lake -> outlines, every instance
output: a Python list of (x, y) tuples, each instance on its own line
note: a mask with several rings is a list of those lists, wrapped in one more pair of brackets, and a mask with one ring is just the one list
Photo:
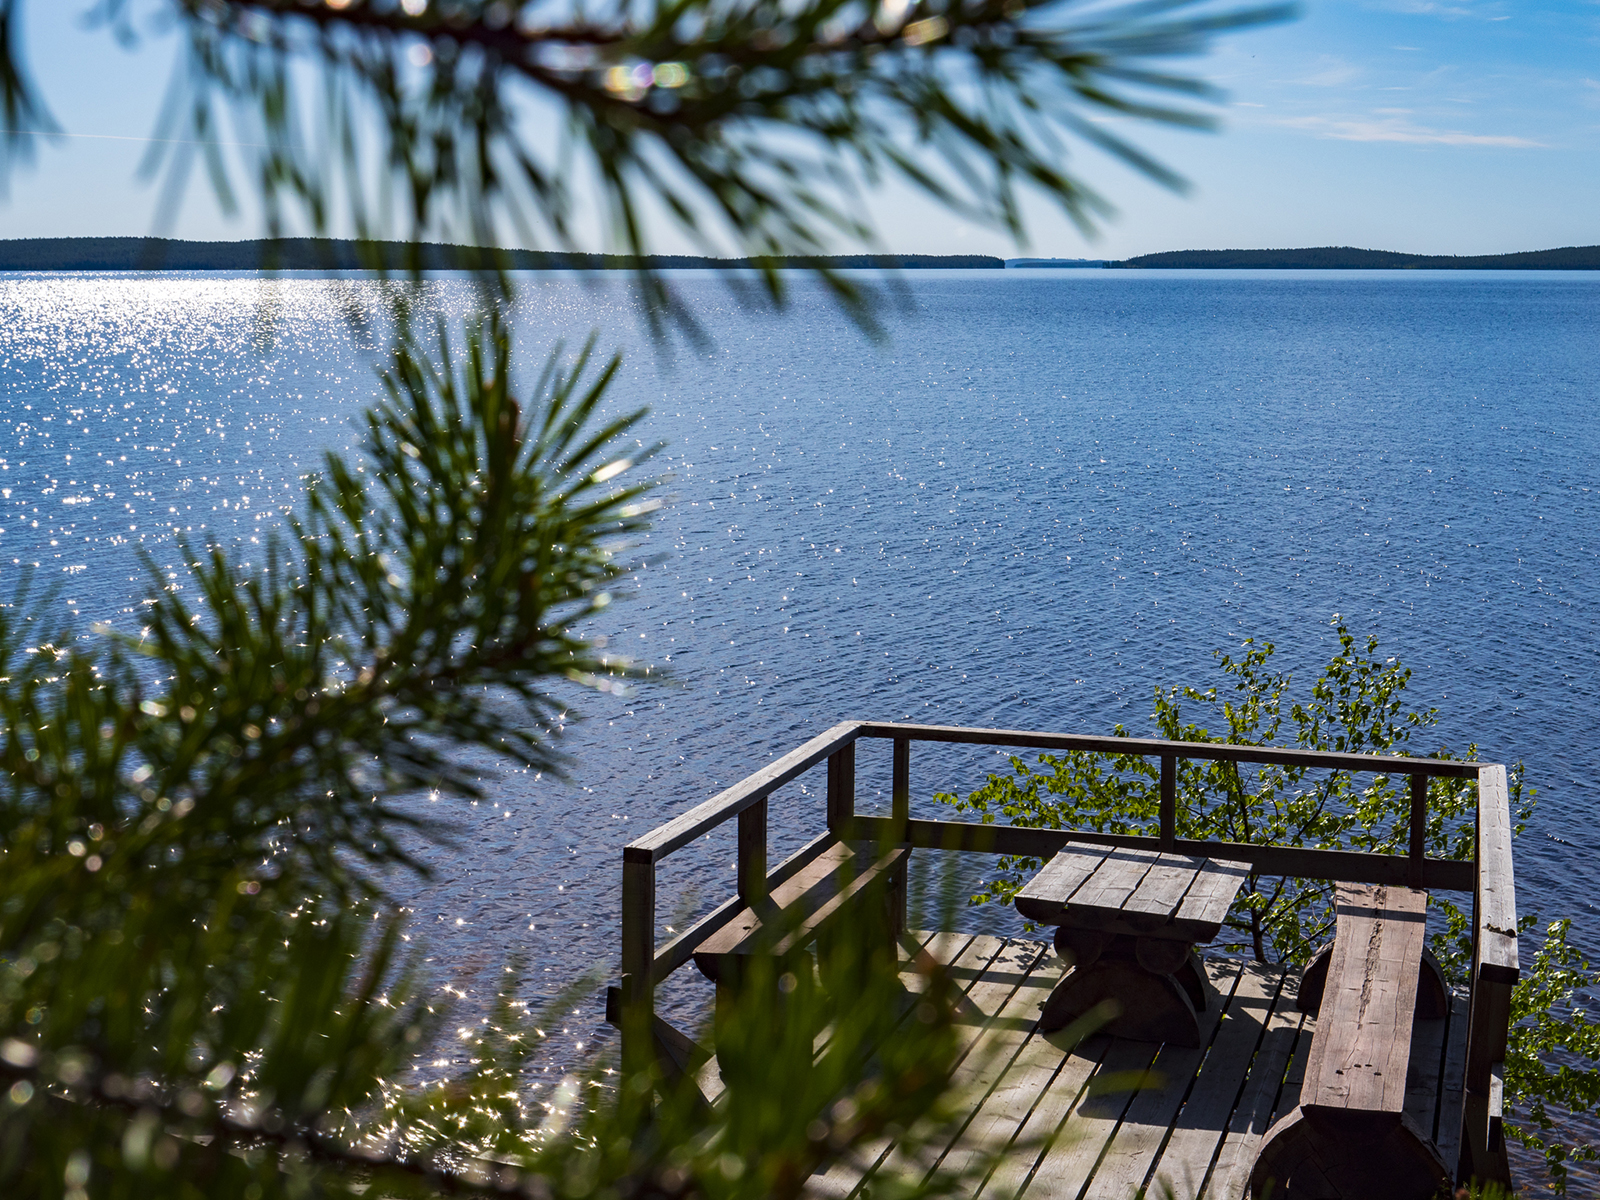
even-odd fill
[[(1305, 689), (1334, 648), (1333, 614), (1414, 669), (1411, 701), (1440, 710), (1440, 741), (1525, 765), (1540, 808), (1516, 847), (1521, 910), (1574, 918), (1578, 945), (1600, 950), (1600, 832), (1595, 828), (1600, 590), (1600, 277), (1582, 273), (1069, 271), (911, 272), (902, 301), (883, 308), (884, 343), (865, 338), (803, 277), (782, 317), (752, 310), (708, 274), (674, 280), (712, 341), (653, 349), (623, 282), (527, 276), (515, 323), (529, 373), (558, 338), (627, 350), (611, 406), (649, 405), (668, 504), (637, 553), (649, 562), (599, 635), (661, 670), (630, 696), (575, 700), (570, 783), (504, 773), (482, 805), (458, 807), (459, 846), (430, 852), (432, 882), (400, 881), (440, 978), (473, 993), (510, 953), (521, 957), (526, 998), (542, 1002), (586, 970), (614, 971), (621, 844), (840, 720), (855, 717), (1088, 732), (1147, 732), (1152, 687), (1221, 682), (1211, 656), (1250, 637), (1272, 641)], [(0, 276), (0, 563), (9, 574), (34, 561), (82, 617), (137, 629), (138, 546), (174, 563), (174, 529), (237, 540), (248, 560), (325, 448), (353, 444), (351, 419), (376, 392), (372, 367), (383, 285), (366, 280), (168, 274)], [(663, 917), (727, 894), (732, 842), (712, 842), (664, 868)], [(609, 1036), (591, 989), (552, 1028), (551, 1071), (584, 1057)], [(773, 810), (778, 849), (820, 822), (821, 795), (809, 784)], [(471, 309), (471, 287), (448, 277), (424, 285), (424, 304), (453, 319)], [(932, 786), (968, 785), (1002, 761), (988, 755), (936, 779), (912, 769), (920, 808)], [(863, 764), (863, 808), (881, 802), (887, 768)]]

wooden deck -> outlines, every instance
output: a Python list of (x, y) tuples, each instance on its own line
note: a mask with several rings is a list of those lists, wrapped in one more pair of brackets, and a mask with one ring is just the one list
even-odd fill
[[(1020, 1196), (1069, 1200), (1121, 1200), (1137, 1195), (1234, 1200), (1245, 1195), (1257, 1145), (1272, 1123), (1295, 1106), (1315, 1020), (1300, 1013), (1292, 1002), (1294, 980), (1280, 971), (1222, 957), (1204, 960), (1215, 1001), (1203, 1017), (1201, 1047), (1186, 1049), (1094, 1035), (1074, 1048), (1062, 1034), (1040, 1035), (1035, 1027), (1038, 1011), (1065, 968), (1048, 942), (951, 933), (906, 936), (906, 958), (919, 946), (953, 968), (968, 1000), (961, 1028), (966, 1045), (957, 1076), (966, 1097), (955, 1125), (915, 1152), (890, 1142), (814, 1176), (808, 1193), (815, 1197), (863, 1197), (876, 1177), (922, 1175), (938, 1167), (975, 1172), (970, 1195), (1005, 1200)], [(1447, 1019), (1415, 1022), (1405, 1108), (1423, 1130), (1431, 1131), (1446, 1161), (1455, 1162), (1461, 1117), (1460, 1090), (1440, 1081), (1462, 1079), (1466, 1052), (1467, 998), (1457, 994)]]

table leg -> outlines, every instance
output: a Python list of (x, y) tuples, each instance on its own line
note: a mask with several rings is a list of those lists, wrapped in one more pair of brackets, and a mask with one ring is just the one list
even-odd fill
[(1072, 965), (1043, 1007), (1038, 1027), (1045, 1033), (1060, 1031), (1108, 1000), (1115, 1014), (1101, 1029), (1115, 1036), (1192, 1047), (1199, 1046), (1199, 1013), (1205, 1011), (1207, 1000), (1203, 974), (1190, 943), (1162, 939), (1125, 937), (1063, 927), (1057, 934), (1057, 946)]

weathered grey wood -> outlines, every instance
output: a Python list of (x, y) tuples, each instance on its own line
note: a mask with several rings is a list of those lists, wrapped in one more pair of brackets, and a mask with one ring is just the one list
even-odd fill
[(1197, 913), (1224, 912), (1244, 878), (1242, 869), (1211, 871), (1206, 859), (1135, 849), (1115, 849), (1101, 854), (1070, 849), (1059, 854), (1018, 896), (1015, 907), (1026, 916), (1062, 926), (1057, 945), (1075, 964), (1048, 1001), (1039, 1020), (1044, 1031), (1060, 1030), (1100, 1005), (1112, 1003), (1120, 1010), (1105, 1030), (1116, 1036), (1198, 1048), (1205, 1036), (1199, 1015), (1207, 1008), (1207, 991), (1198, 972), (1191, 981), (1175, 974), (1187, 968), (1191, 943), (1215, 937), (1219, 923), (1176, 918), (1198, 880), (1205, 894), (1192, 908)]
[(1519, 975), (1516, 904), (1512, 860), (1512, 829), (1505, 767), (1491, 764), (1480, 772), (1478, 819), (1478, 874), (1475, 904), (1477, 908), (1478, 970), (1498, 982), (1515, 983)]
[(1137, 914), (1151, 918), (1151, 932), (1158, 932), (1177, 913), (1187, 894), (1195, 884), (1206, 863), (1205, 859), (1163, 853), (1154, 860), (1138, 886), (1123, 905), (1123, 912), (1130, 915)]
[(1313, 1020), (1305, 1019), (1288, 1069), (1285, 1075), (1281, 1092), (1272, 1117), (1276, 1120), (1299, 1106), (1302, 1095), (1316, 1024)]
[[(1217, 935), (1234, 900), (1250, 872), (1250, 864), (1234, 860), (1205, 858), (1199, 873), (1186, 893), (1173, 918), (1174, 925), (1192, 928), (1196, 931), (1195, 941), (1208, 942)], [(1199, 932), (1208, 928), (1210, 933)]]
[(1159, 1048), (1152, 1043), (1113, 1039), (1086, 1089), (1038, 1163), (1022, 1194), (1033, 1200), (1075, 1200), (1090, 1177), (1138, 1092), (1137, 1083), (1154, 1083), (1147, 1076)]
[(711, 1052), (656, 1014), (653, 1018), (653, 1029), (656, 1057), (666, 1079), (672, 1086), (688, 1082), (697, 1098), (696, 1104), (710, 1100), (700, 1078), (702, 1070), (711, 1057)]
[[(859, 1191), (894, 1145), (893, 1139), (882, 1137), (870, 1142), (848, 1158), (828, 1163), (807, 1181), (804, 1194), (817, 1200), (841, 1200)], [(909, 993), (918, 995), (926, 986), (930, 978), (918, 965), (917, 959), (924, 956), (939, 964), (952, 966), (962, 963), (970, 952), (981, 954), (984, 962), (994, 953), (991, 948), (981, 947), (974, 951), (974, 935), (945, 931), (922, 934), (920, 950), (902, 967), (901, 978)], [(907, 1013), (915, 1005), (908, 1004)]]
[[(1039, 988), (1023, 982), (997, 1013), (991, 1000), (979, 999), (963, 1029), (980, 1031), (969, 1044), (962, 1068), (975, 1093), (965, 1128), (934, 1155), (848, 1164), (838, 1164), (827, 1175), (828, 1188), (809, 1187), (811, 1196), (860, 1194), (890, 1174), (925, 1171), (937, 1161), (947, 1170), (967, 1171), (986, 1153), (1000, 1152), (993, 1177), (966, 1193), (1009, 1200), (1031, 1176), (1025, 1195), (1079, 1196), (1087, 1184), (1093, 1196), (1119, 1196), (1117, 1182), (1138, 1186), (1141, 1160), (1158, 1196), (1164, 1182), (1176, 1183), (1179, 1196), (1195, 1195), (1194, 1185), (1204, 1181), (1207, 1200), (1241, 1197), (1255, 1149), (1276, 1108), (1281, 1112), (1296, 1108), (1311, 1024), (1289, 1005), (1279, 970), (1210, 959), (1210, 973), (1243, 972), (1192, 1083), (1172, 1067), (1179, 1057), (1168, 1048), (1161, 1050), (1152, 1069), (1169, 1074), (1156, 1089), (1127, 1097), (1094, 1098), (1082, 1093), (1084, 1080), (1128, 1063), (1101, 1061), (1116, 1040), (1095, 1037), (1072, 1053), (1025, 1027), (1018, 1010), (1028, 1007), (1022, 993)], [(1000, 960), (972, 964), (970, 954), (956, 973), (972, 985), (993, 982)], [(1175, 1103), (1166, 1088), (1188, 1089), (1176, 1118), (1165, 1125), (1152, 1112)], [(1306, 1024), (1297, 1064), (1284, 1071), (1302, 1020)], [(1028, 979), (1044, 979), (1060, 964), (1052, 957), (1032, 971)], [(1060, 1132), (1047, 1153), (1039, 1152), (1038, 1134)], [(1069, 1110), (1084, 1110), (1089, 1121), (1063, 1121)]]
[(1083, 883), (1066, 902), (1062, 922), (1095, 928), (1104, 920), (1118, 912), (1137, 889), (1160, 855), (1146, 851), (1120, 849), (1111, 851), (1103, 860), (1088, 880)]
[(1458, 1167), (1461, 1145), (1463, 1086), (1466, 1056), (1469, 1002), (1465, 993), (1453, 993), (1449, 1022), (1445, 1060), (1442, 1071), (1440, 1104), (1436, 1118), (1434, 1139), (1444, 1163), (1453, 1169)]
[(837, 834), (855, 818), (855, 743), (851, 742), (838, 748), (828, 758), (826, 813), (828, 828)]
[[(1084, 1200), (1126, 1200), (1141, 1189), (1157, 1158), (1180, 1108), (1194, 1105), (1193, 1097), (1185, 1104), (1206, 1053), (1206, 1046), (1216, 1034), (1228, 1007), (1221, 1003), (1201, 1018), (1200, 1045), (1192, 1048), (1164, 1045), (1153, 1063), (1152, 1073), (1160, 1079), (1158, 1085), (1138, 1091), (1107, 1147), (1086, 1192)], [(1229, 1000), (1240, 981), (1240, 962), (1224, 962), (1214, 979), (1218, 991)], [(1230, 1105), (1249, 1059), (1244, 1058), (1227, 1098)], [(1241, 1023), (1235, 1019), (1224, 1027), (1230, 1036)], [(1234, 1059), (1240, 1059), (1242, 1047), (1235, 1047)]]
[(623, 863), (621, 931), (621, 1056), (624, 1071), (647, 1070), (654, 1056), (652, 1037), (655, 900), (655, 868), (652, 862), (628, 862)]
[(1043, 924), (1059, 925), (1067, 902), (1095, 872), (1110, 852), (1104, 849), (1075, 846), (1066, 846), (1049, 859), (1041, 871), (1023, 887), (1014, 900), (1015, 909), (1025, 917)]
[(1325, 991), (1298, 1107), (1277, 1122), (1265, 1137), (1250, 1177), (1254, 1193), (1275, 1185), (1291, 1197), (1310, 1196), (1358, 1200), (1384, 1193), (1399, 1200), (1426, 1200), (1451, 1179), (1428, 1134), (1405, 1113), (1406, 1079), (1425, 926), (1426, 894), (1407, 888), (1375, 888), (1341, 883), (1336, 892), (1336, 935)]
[[(1311, 1038), (1309, 1027), (1302, 1032), (1303, 1016), (1287, 1003), (1287, 982), (1282, 982), (1246, 1078), (1220, 1140), (1197, 1113), (1192, 1126), (1185, 1111), (1164, 1154), (1158, 1178), (1172, 1183), (1178, 1196), (1199, 1196), (1202, 1185), (1209, 1200), (1241, 1200), (1248, 1188), (1250, 1174), (1261, 1140), (1274, 1122), (1274, 1112), (1287, 1089), (1293, 1088), (1288, 1107), (1298, 1104), (1298, 1091)], [(1299, 1043), (1298, 1065), (1292, 1062)]]
[[(1419, 1020), (1431, 1020), (1445, 1017), (1450, 1004), (1450, 993), (1437, 957), (1424, 945), (1419, 972), (1415, 1016)], [(1315, 1017), (1320, 1007), (1334, 945), (1330, 942), (1314, 951), (1301, 974), (1294, 1001), (1300, 1010)]]
[(1175, 836), (1176, 780), (1178, 756), (1171, 752), (1161, 755), (1160, 764), (1159, 807), (1158, 821), (1159, 827), (1159, 840), (1163, 851), (1170, 851), (1174, 848)]
[[(868, 886), (895, 870), (903, 870), (908, 850), (896, 848), (875, 859), (857, 852), (850, 844), (835, 842), (794, 875), (771, 890), (770, 903), (758, 909), (744, 908), (692, 951), (695, 962), (706, 977), (719, 982), (727, 960), (765, 950), (780, 956), (790, 953), (811, 940), (829, 922), (837, 918)], [(771, 945), (763, 935), (766, 920), (775, 912), (801, 915), (798, 924)]]
[(1336, 938), (1301, 1105), (1393, 1113), (1402, 1111), (1419, 970), (1425, 932), (1426, 894), (1412, 889), (1339, 885), (1336, 901)]
[[(736, 915), (746, 906), (735, 895), (668, 942), (655, 953), (653, 979), (658, 983), (691, 959), (695, 949)], [(830, 831), (807, 843), (769, 873), (767, 880), (767, 892), (792, 877), (838, 840)]]
[(836, 751), (856, 739), (859, 726), (857, 722), (845, 722), (814, 738), (710, 799), (628, 844), (624, 849), (624, 860), (630, 862), (655, 862), (699, 837), (827, 759)]
[(893, 752), (891, 790), (891, 804), (892, 818), (901, 829), (909, 819), (910, 789), (910, 768), (909, 764), (910, 738), (900, 737), (893, 740)]
[(1064, 1052), (1041, 1035), (1033, 1018), (1050, 988), (1050, 982), (1063, 965), (1053, 954), (1045, 954), (1025, 985), (1017, 991), (1001, 1016), (996, 1036), (1006, 1044), (993, 1058), (1002, 1065), (973, 1113), (938, 1164), (944, 1171), (967, 1173), (980, 1164), (983, 1157), (1009, 1152), (1022, 1124), (1063, 1064)]
[[(937, 960), (931, 957), (928, 947), (933, 939), (948, 936), (927, 931), (902, 931), (897, 939), (897, 953), (900, 963), (899, 971), (904, 993), (899, 999), (900, 1009), (896, 1024), (904, 1020), (916, 1005), (916, 998), (924, 991), (929, 979), (924, 967)], [(830, 1027), (817, 1037), (815, 1048), (819, 1058), (831, 1040), (833, 1031)]]
[(1115, 1016), (1103, 1026), (1106, 1032), (1118, 1037), (1181, 1046), (1199, 1046), (1202, 1037), (1200, 1015), (1205, 1006), (1197, 1006), (1185, 988), (1170, 974), (1153, 974), (1132, 958), (1102, 956), (1090, 966), (1072, 969), (1056, 987), (1038, 1018), (1041, 1029), (1047, 1033), (1066, 1028), (1107, 1003), (1115, 1008)]
[(1419, 1018), (1414, 1021), (1407, 1068), (1406, 1089), (1403, 1111), (1422, 1132), (1437, 1144), (1435, 1122), (1439, 1107), (1441, 1076), (1448, 1038), (1448, 1015), (1428, 1019)]
[[(1011, 990), (980, 996), (977, 988), (967, 994), (977, 1008), (994, 1012), (983, 1039), (962, 1062), (961, 1082), (978, 1100), (969, 1120), (959, 1125), (949, 1142), (922, 1160), (924, 1181), (937, 1170), (954, 1173), (971, 1171), (986, 1153), (999, 1148), (1006, 1138), (995, 1125), (987, 1104), (1035, 1032), (1034, 1016), (1052, 983), (1045, 964), (1055, 965), (1046, 945), (1037, 942), (1013, 943), (1013, 948), (1026, 954), (1027, 971)], [(985, 972), (985, 984), (996, 974), (993, 963)]]
[[(1413, 870), (1407, 856), (1223, 842), (1210, 842), (1176, 839), (1175, 853), (1246, 863), (1261, 874), (1391, 885), (1409, 886)], [(1069, 845), (1160, 850), (1158, 838), (1134, 835), (1099, 834), (1088, 831), (1051, 830), (912, 818), (907, 827), (905, 840), (915, 847), (1028, 856), (1047, 858)], [(1427, 859), (1423, 865), (1424, 886), (1431, 891), (1473, 891), (1475, 876), (1474, 864), (1466, 861)], [(870, 840), (897, 840), (889, 818), (859, 816), (854, 824), (859, 837)]]
[[(1181, 1183), (1176, 1195), (1197, 1196), (1208, 1167), (1226, 1136), (1239, 1097), (1259, 1071), (1271, 1077), (1274, 1067), (1260, 1061), (1265, 1032), (1282, 985), (1282, 970), (1257, 964), (1231, 964), (1239, 974), (1200, 1072), (1173, 1123), (1170, 1136), (1153, 1166), (1152, 1180)], [(1221, 991), (1221, 971), (1227, 959), (1208, 963), (1214, 981)], [(1271, 1092), (1276, 1093), (1284, 1059), (1279, 1058)], [(1150, 1194), (1162, 1194), (1158, 1185)]]
[(1399, 774), (1420, 773), (1431, 777), (1472, 778), (1481, 764), (1447, 760), (1295, 750), (1274, 747), (1051, 733), (1029, 731), (940, 726), (895, 722), (863, 722), (857, 727), (859, 738), (907, 737), (919, 741), (1026, 747), (1152, 757), (1171, 752), (1182, 758), (1215, 761), (1254, 762), (1370, 773)]
[(1503, 765), (1483, 766), (1479, 776), (1477, 889), (1475, 893), (1475, 941), (1466, 1065), (1461, 1146), (1463, 1175), (1510, 1185), (1509, 1166), (1494, 1110), (1494, 1064), (1503, 1061), (1509, 1024), (1511, 990), (1519, 975), (1508, 785)]
[[(1514, 887), (1511, 874), (1511, 829), (1503, 767), (1482, 764), (1310, 754), (1266, 748), (1042, 734), (874, 723), (845, 723), (627, 848), (624, 861), (635, 866), (651, 864), (731, 815), (742, 814), (741, 862), (748, 861), (757, 817), (751, 810), (785, 782), (826, 758), (829, 765), (829, 820), (844, 823), (844, 796), (853, 797), (854, 742), (863, 735), (901, 740), (898, 766), (907, 762), (910, 740), (1020, 745), (1115, 754), (1142, 753), (1164, 758), (1168, 774), (1179, 758), (1221, 761), (1298, 763), (1305, 766), (1430, 777), (1480, 777), (1479, 855), (1476, 864), (1423, 860), (1416, 871), (1417, 844), (1406, 857), (1176, 840), (1171, 817), (1163, 811), (1162, 839), (1074, 831), (1031, 830), (968, 824), (871, 818), (855, 824), (853, 834), (873, 838), (890, 831), (914, 845), (1047, 855), (1065, 846), (1172, 852), (1243, 864), (1242, 870), (1394, 886), (1415, 881), (1440, 891), (1475, 887), (1473, 988), (1465, 1040), (1453, 1035), (1461, 1024), (1453, 1014), (1446, 1022), (1444, 1055), (1457, 1054), (1468, 1085), (1460, 1125), (1466, 1136), (1461, 1155), (1479, 1174), (1494, 1177), (1504, 1170), (1504, 1146), (1497, 1120), (1498, 1064), (1503, 1053), (1510, 989), (1517, 979)], [(687, 959), (689, 946), (681, 937), (654, 953), (654, 875), (648, 879), (648, 921), (639, 902), (641, 878), (630, 881), (631, 903), (624, 903), (624, 988), (618, 994), (648, 998), (654, 979)], [(1157, 915), (1171, 883), (1156, 866), (1149, 866), (1126, 895), (1110, 932), (1126, 934), (1140, 921)], [(1124, 889), (1134, 868), (1121, 867), (1092, 885), (1105, 900)], [(1428, 1134), (1438, 1133), (1440, 1149), (1447, 1149), (1445, 1096), (1455, 1094), (1444, 1080)], [(1399, 1114), (1416, 1126), (1426, 1082), (1413, 1077), (1410, 1102)], [(748, 897), (757, 899), (764, 873), (746, 868), (740, 883)], [(726, 904), (696, 924), (702, 933), (729, 915)], [(896, 771), (896, 801), (908, 795), (909, 768)], [(1154, 941), (1141, 956), (1157, 966), (1167, 965)], [(805, 755), (836, 734), (835, 745), (807, 761)], [(1185, 891), (1184, 902), (1203, 899), (1198, 880)], [(643, 957), (651, 965), (643, 972), (626, 968)], [(1129, 958), (1139, 962), (1138, 943), (1129, 943)], [(822, 903), (844, 911), (838, 895)], [(897, 802), (895, 817), (905, 816), (908, 806)]]
[(1428, 776), (1413, 772), (1410, 776), (1409, 849), (1408, 856), (1413, 864), (1413, 875), (1409, 885), (1420, 890), (1423, 886), (1421, 864), (1426, 856), (1427, 808)]
[(768, 838), (768, 800), (763, 798), (738, 813), (736, 865), (737, 896), (748, 906), (759, 905), (766, 897)]
[[(1025, 978), (1027, 972), (1042, 959), (1044, 948), (1035, 942), (1017, 948), (1027, 957), (1022, 977), (1002, 978), (991, 970), (1014, 945), (1007, 940), (981, 935), (972, 940), (950, 968), (952, 979), (964, 982), (961, 1012), (964, 1016), (956, 1022), (955, 1028), (960, 1042), (952, 1076), (952, 1086), (958, 1089), (968, 1086), (984, 1060), (970, 1057), (994, 1022), (996, 1014)], [(860, 1194), (880, 1173), (901, 1174), (927, 1169), (931, 1163), (910, 1158), (891, 1143), (852, 1186), (849, 1195)]]
[(1061, 1138), (1074, 1136), (1065, 1121), (1082, 1101), (1088, 1084), (1115, 1040), (1098, 1035), (1075, 1045), (1060, 1034), (1049, 1037), (1037, 1036), (1030, 1045), (1028, 1073), (1021, 1078), (1044, 1081), (1030, 1105), (1026, 1096), (1018, 1095), (1007, 1106), (1021, 1115), (1005, 1154), (976, 1193), (987, 1200), (1014, 1200), (1027, 1185), (1041, 1162)]
[(1503, 1043), (1509, 1024), (1512, 986), (1486, 977), (1481, 972), (1472, 991), (1463, 1093), (1460, 1173), (1463, 1177), (1495, 1182), (1510, 1187), (1509, 1165), (1497, 1103), (1498, 1073), (1503, 1059), (1495, 1059), (1480, 1067), (1475, 1066), (1475, 1058), (1480, 1059), (1486, 1054), (1485, 1044)]

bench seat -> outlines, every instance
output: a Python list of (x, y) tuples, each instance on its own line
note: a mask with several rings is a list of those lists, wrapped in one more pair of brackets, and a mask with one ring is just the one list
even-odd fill
[(1452, 1181), (1436, 1147), (1404, 1111), (1414, 1019), (1418, 1018), (1419, 979), (1424, 979), (1423, 961), (1427, 892), (1401, 887), (1378, 887), (1340, 883), (1336, 892), (1336, 932), (1298, 1106), (1267, 1131), (1251, 1175), (1252, 1196), (1277, 1200), (1430, 1200)]
[[(701, 973), (720, 986), (735, 981), (744, 958), (756, 953), (769, 953), (782, 958), (808, 945), (850, 910), (877, 882), (880, 912), (856, 914), (891, 942), (901, 931), (904, 920), (905, 879), (910, 848), (896, 846), (879, 854), (877, 847), (837, 841), (772, 890), (766, 901), (744, 908), (702, 942), (692, 955)], [(775, 942), (767, 925), (781, 915), (784, 932)]]

